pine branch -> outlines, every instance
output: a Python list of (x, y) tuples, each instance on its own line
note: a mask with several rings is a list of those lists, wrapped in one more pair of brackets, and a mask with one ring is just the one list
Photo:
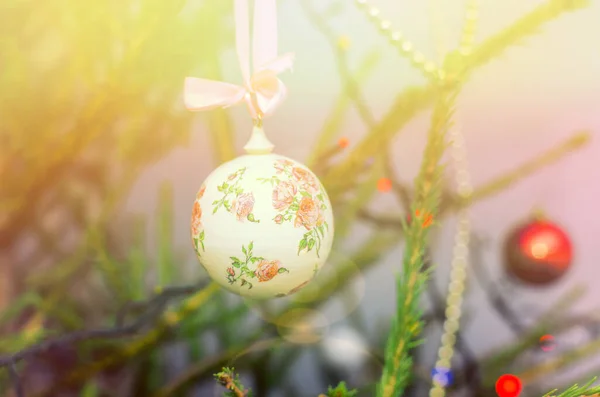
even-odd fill
[[(406, 231), (406, 244), (404, 252), (402, 276), (397, 280), (397, 311), (390, 331), (385, 353), (385, 365), (380, 383), (377, 389), (377, 397), (394, 397), (402, 395), (409, 382), (412, 364), (411, 349), (419, 343), (417, 339), (421, 333), (423, 326), (419, 304), (419, 299), (427, 280), (427, 274), (423, 272), (424, 254), (428, 241), (428, 230), (419, 222), (411, 222)], [(411, 212), (419, 211), (436, 217), (439, 208), (441, 193), (442, 169), (440, 162), (446, 147), (445, 136), (450, 125), (456, 94), (456, 90), (440, 92), (432, 117), (432, 122), (421, 168), (418, 176), (415, 181), (415, 192)]]
[(475, 189), (470, 200), (458, 204), (459, 207), (466, 206), (472, 203), (492, 196), (508, 188), (520, 180), (533, 174), (543, 168), (561, 159), (570, 154), (575, 150), (585, 147), (589, 143), (591, 136), (590, 131), (581, 131), (575, 133), (569, 138), (555, 147), (548, 150), (542, 153), (530, 160), (516, 167), (512, 170)]
[[(397, 132), (412, 120), (416, 115), (434, 102), (436, 90), (436, 85), (426, 85), (418, 87), (410, 87), (397, 96), (393, 105), (380, 122), (370, 129), (370, 133), (354, 148), (347, 158), (332, 168), (322, 179), (332, 200), (344, 192), (344, 188), (339, 183), (348, 179), (347, 175), (355, 175), (369, 157), (376, 156), (381, 145), (387, 145)], [(504, 30), (475, 47), (471, 55), (465, 58), (457, 53), (449, 54), (444, 67), (446, 74), (456, 74), (464, 85), (470, 72), (488, 62), (501, 56), (507, 48), (520, 40), (527, 35), (535, 33), (541, 26), (557, 17), (563, 13), (581, 8), (588, 4), (590, 0), (549, 0), (544, 3), (512, 24)], [(454, 81), (450, 77), (449, 82)]]
[[(593, 380), (597, 378), (600, 372), (600, 368), (596, 368), (589, 371), (584, 375), (578, 375), (576, 379), (571, 381), (563, 382), (566, 384), (562, 387), (558, 387), (554, 390), (546, 393), (546, 395), (552, 393), (556, 393), (557, 390), (565, 389), (567, 391), (578, 385), (583, 382), (584, 386), (594, 382)], [(593, 397), (600, 397), (600, 394), (594, 394)], [(541, 394), (541, 392), (537, 391), (539, 392), (535, 394)], [(592, 381), (589, 380), (592, 379)]]
[(596, 354), (600, 351), (600, 339), (583, 345), (577, 348), (571, 350), (555, 358), (547, 360), (540, 364), (532, 367), (521, 373), (519, 376), (524, 383), (532, 383), (541, 378), (557, 371), (574, 362)]
[(212, 368), (224, 365), (225, 363), (229, 361), (241, 352), (243, 350), (232, 350), (205, 358), (201, 361), (191, 366), (182, 374), (177, 377), (168, 384), (161, 388), (152, 395), (154, 397), (167, 397), (179, 393), (184, 392), (189, 385)]
[(70, 344), (85, 340), (104, 338), (119, 338), (131, 335), (137, 332), (144, 326), (155, 319), (157, 311), (161, 312), (164, 306), (170, 298), (184, 294), (188, 294), (192, 291), (197, 290), (198, 286), (188, 287), (177, 287), (160, 292), (148, 302), (144, 302), (144, 305), (148, 310), (133, 323), (127, 326), (123, 326), (124, 318), (128, 311), (135, 307), (133, 304), (125, 305), (122, 310), (118, 313), (115, 327), (107, 329), (89, 330), (77, 331), (70, 334), (63, 335), (57, 338), (46, 340), (8, 356), (0, 357), (0, 368), (11, 365), (40, 353), (53, 347), (65, 344)]
[(99, 360), (83, 366), (78, 369), (67, 374), (66, 377), (61, 379), (50, 388), (34, 397), (48, 397), (54, 395), (60, 386), (66, 384), (76, 384), (90, 378), (94, 375), (102, 371), (115, 366), (127, 360), (137, 356), (154, 347), (167, 335), (170, 330), (182, 322), (185, 318), (194, 313), (212, 297), (219, 289), (217, 284), (211, 283), (206, 287), (198, 291), (184, 301), (178, 306), (163, 313), (155, 326), (145, 334), (127, 344), (124, 348), (110, 355)]
[(590, 4), (590, 0), (548, 0), (513, 23), (502, 31), (484, 41), (481, 45), (477, 46), (469, 56), (465, 60), (463, 72), (468, 73), (500, 56), (511, 46), (519, 43), (526, 37), (538, 33), (542, 25), (557, 18), (567, 12), (575, 11), (584, 8)]
[(404, 90), (396, 99), (391, 108), (381, 121), (371, 128), (369, 134), (349, 153), (345, 159), (331, 168), (322, 178), (322, 182), (326, 187), (331, 200), (335, 201), (344, 191), (344, 182), (352, 178), (348, 178), (349, 175), (356, 175), (362, 168), (368, 158), (373, 158), (377, 156), (382, 146), (387, 145), (396, 134), (400, 130), (420, 112), (434, 102), (436, 92), (434, 88), (430, 86), (424, 87), (411, 87)]
[(229, 391), (222, 396), (225, 397), (251, 397), (252, 395), (250, 388), (247, 391), (239, 379), (239, 375), (235, 374), (234, 368), (229, 368), (225, 367), (222, 371), (214, 375), (218, 383), (220, 384)]
[[(469, 206), (498, 194), (545, 167), (562, 159), (576, 150), (583, 148), (590, 142), (591, 134), (588, 130), (575, 133), (568, 139), (554, 147), (523, 163), (510, 170), (475, 188), (469, 200), (464, 200), (457, 196), (447, 196), (442, 200), (438, 219), (452, 211)], [(385, 227), (401, 229), (403, 220), (406, 215), (400, 214), (396, 216), (388, 214), (381, 215), (373, 213), (363, 209), (359, 213), (360, 218), (381, 227)], [(396, 181), (398, 194), (411, 196), (412, 192), (404, 192), (405, 187)]]
[(326, 396), (325, 394), (321, 394), (317, 397), (355, 397), (358, 393), (358, 391), (354, 390), (348, 390), (346, 386), (345, 382), (341, 382), (334, 388), (333, 389), (330, 385), (329, 387)]
[(583, 296), (582, 289), (575, 287), (559, 297), (549, 306), (551, 309), (541, 315), (536, 325), (529, 329), (526, 333), (521, 335), (515, 343), (502, 349), (488, 354), (481, 360), (484, 374), (484, 383), (492, 384), (506, 367), (525, 351), (539, 344), (540, 337), (549, 333), (555, 333), (559, 330), (576, 325), (580, 323), (574, 321), (564, 320), (563, 314), (569, 308), (573, 306), (577, 300)]
[(600, 387), (590, 387), (596, 380), (596, 378), (594, 378), (585, 385), (581, 387), (577, 385), (573, 386), (562, 393), (556, 396), (552, 395), (554, 393), (558, 390), (553, 390), (545, 394), (543, 397), (583, 397), (581, 396), (598, 397), (600, 394)]

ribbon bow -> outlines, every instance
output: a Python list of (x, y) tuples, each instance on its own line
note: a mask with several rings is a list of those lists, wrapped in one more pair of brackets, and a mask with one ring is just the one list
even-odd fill
[(255, 0), (254, 15), (253, 48), (253, 75), (250, 74), (250, 64), (249, 11), (248, 0), (235, 0), (236, 48), (244, 82), (243, 86), (217, 81), (199, 78), (186, 77), (184, 87), (184, 102), (188, 110), (201, 111), (229, 107), (244, 101), (247, 105), (252, 118), (260, 120), (263, 116), (271, 114), (276, 107), (282, 102), (286, 95), (287, 90), (282, 81), (277, 78), (278, 74), (292, 67), (294, 54), (290, 53), (277, 57), (277, 33), (276, 0)]

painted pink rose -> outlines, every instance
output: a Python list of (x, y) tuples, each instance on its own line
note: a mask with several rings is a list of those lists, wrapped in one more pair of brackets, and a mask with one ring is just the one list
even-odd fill
[(234, 179), (238, 176), (237, 172), (232, 174), (231, 173), (228, 177), (229, 182), (230, 181)]
[(248, 217), (252, 212), (254, 205), (255, 201), (253, 193), (244, 193), (240, 195), (232, 202), (231, 211), (236, 214), (237, 220), (242, 221)]
[(283, 211), (287, 209), (293, 202), (294, 197), (297, 193), (297, 189), (295, 185), (288, 181), (282, 181), (277, 185), (273, 191), (272, 196), (272, 202), (274, 209), (279, 211)]
[(202, 214), (202, 210), (199, 202), (195, 200), (192, 213), (191, 229), (193, 237), (194, 236), (198, 235), (200, 233), (202, 225), (201, 220)]
[(281, 224), (283, 221), (283, 215), (279, 214), (273, 219), (276, 224)]
[(228, 267), (227, 269), (227, 273), (232, 276), (235, 276), (235, 272), (233, 268), (234, 267)]
[(196, 199), (199, 200), (202, 198), (205, 192), (206, 188), (207, 187), (203, 184), (198, 192), (197, 191)]
[(287, 167), (291, 167), (295, 164), (291, 161), (286, 159), (278, 159), (280, 160), (276, 160), (274, 165), (277, 174), (281, 174)]
[(316, 226), (319, 219), (319, 210), (317, 205), (313, 199), (309, 197), (303, 197), (300, 202), (299, 206), (294, 223), (294, 227), (304, 226), (307, 230), (311, 230)]
[(273, 261), (261, 260), (258, 264), (255, 273), (260, 283), (261, 282), (265, 282), (270, 280), (278, 274), (280, 266), (280, 261), (277, 260)]
[(292, 175), (294, 179), (298, 186), (311, 193), (316, 193), (319, 189), (319, 187), (316, 179), (308, 170), (298, 167), (294, 167), (292, 170)]

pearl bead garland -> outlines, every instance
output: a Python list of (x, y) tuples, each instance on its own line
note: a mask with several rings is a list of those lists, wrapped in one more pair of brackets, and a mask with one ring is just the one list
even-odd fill
[[(457, 231), (455, 237), (448, 295), (446, 301), (446, 319), (443, 326), (443, 333), (435, 367), (439, 369), (450, 369), (456, 341), (456, 333), (460, 327), (461, 307), (467, 276), (467, 268), (469, 264), (469, 247), (471, 226), (467, 207), (462, 207), (457, 214)], [(468, 170), (467, 153), (463, 134), (457, 121), (449, 132), (451, 142), (450, 151), (455, 170), (455, 178), (458, 195), (463, 202), (468, 201), (472, 194), (473, 190)], [(466, 21), (461, 40), (460, 51), (463, 55), (469, 54), (472, 47), (477, 23), (477, 14), (478, 0), (471, 0), (467, 6)], [(428, 396), (433, 397), (445, 397), (447, 385), (435, 380)], [(446, 53), (442, 49), (441, 37), (438, 37), (438, 51), (440, 55)]]
[(356, 0), (356, 3), (378, 27), (381, 32), (385, 34), (389, 42), (397, 48), (401, 54), (408, 58), (412, 65), (421, 71), (429, 79), (436, 81), (444, 78), (444, 73), (434, 62), (426, 59), (425, 55), (415, 51), (412, 43), (404, 38), (403, 34), (399, 31), (392, 29), (392, 24), (389, 20), (385, 20), (380, 17), (380, 10), (368, 4), (367, 0)]
[[(458, 221), (451, 264), (450, 281), (448, 295), (446, 299), (446, 319), (443, 326), (443, 333), (435, 367), (439, 369), (450, 369), (456, 341), (456, 334), (460, 326), (461, 306), (465, 289), (467, 269), (469, 262), (469, 248), (471, 227), (468, 209), (464, 207), (458, 211), (457, 216)], [(409, 58), (412, 64), (434, 82), (439, 82), (444, 80), (446, 73), (432, 61), (426, 59), (424, 55), (414, 51), (412, 43), (405, 39), (400, 31), (392, 30), (392, 23), (388, 20), (380, 19), (380, 10), (368, 4), (367, 0), (356, 0), (357, 4), (364, 10), (372, 21), (378, 25), (379, 29), (398, 50), (403, 55)], [(468, 170), (467, 154), (463, 136), (457, 123), (449, 132), (451, 143), (450, 154), (455, 166), (457, 192), (461, 200), (468, 201), (472, 194), (473, 190)], [(467, 6), (464, 27), (459, 50), (462, 55), (467, 55), (471, 52), (478, 18), (478, 0), (470, 0)], [(444, 397), (447, 385), (434, 378), (429, 397)], [(446, 53), (437, 48), (440, 55)]]

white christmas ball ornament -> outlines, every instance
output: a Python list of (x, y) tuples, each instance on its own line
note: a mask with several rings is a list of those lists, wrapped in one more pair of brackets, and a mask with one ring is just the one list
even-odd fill
[(298, 162), (283, 156), (271, 153), (273, 146), (266, 138), (261, 128), (255, 127), (251, 138), (246, 148), (247, 154), (221, 165), (207, 177), (197, 194), (193, 209), (191, 227), (192, 240), (199, 260), (212, 279), (230, 291), (242, 296), (259, 299), (290, 295), (307, 285), (324, 264), (331, 250), (334, 234), (334, 223), (331, 205), (326, 192), (319, 180), (307, 167)]

